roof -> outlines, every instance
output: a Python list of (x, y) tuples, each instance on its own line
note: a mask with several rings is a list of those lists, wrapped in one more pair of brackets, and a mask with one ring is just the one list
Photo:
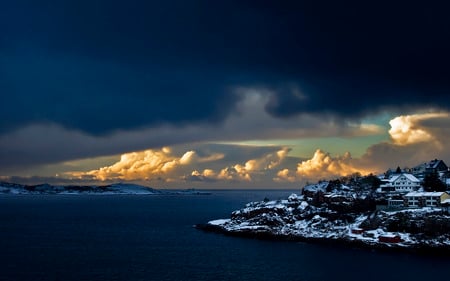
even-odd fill
[(440, 163), (444, 161), (440, 160), (434, 159), (436, 160), (430, 160), (432, 161), (428, 162), (428, 167), (433, 168), (437, 168)]
[(442, 160), (435, 159), (430, 161), (422, 164), (417, 165), (414, 169), (426, 168), (430, 169), (429, 168), (435, 169), (439, 167), (438, 166), (442, 163), (446, 168), (447, 166), (443, 160)]
[(406, 177), (409, 180), (413, 182), (420, 182), (420, 180), (413, 175), (408, 173), (401, 173), (403, 174), (398, 174), (391, 177), (389, 180), (390, 183), (394, 182), (402, 176)]
[(434, 159), (434, 160), (429, 161), (422, 164), (416, 166), (415, 169), (422, 167), (427, 168), (431, 168), (436, 169), (441, 163), (445, 165), (446, 166), (443, 160)]
[(400, 176), (400, 174), (397, 174), (393, 176), (389, 179), (389, 182), (395, 182)]
[(445, 192), (410, 192), (406, 194), (405, 197), (420, 197), (418, 196), (438, 197), (442, 196)]
[(389, 238), (395, 238), (399, 237), (399, 235), (388, 233), (384, 234), (383, 234), (378, 237)]
[(404, 173), (406, 174), (403, 174), (405, 177), (411, 181), (414, 181), (419, 182), (421, 181), (414, 176), (415, 175)]

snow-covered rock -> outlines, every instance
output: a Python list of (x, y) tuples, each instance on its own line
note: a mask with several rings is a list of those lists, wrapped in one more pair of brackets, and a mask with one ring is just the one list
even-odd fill
[(248, 203), (244, 208), (232, 212), (231, 218), (211, 221), (205, 226), (201, 228), (233, 235), (275, 239), (281, 239), (307, 241), (332, 241), (355, 244), (366, 247), (406, 249), (450, 249), (450, 216), (442, 213), (441, 209), (432, 209), (428, 208), (403, 210), (390, 212), (378, 211), (354, 213), (337, 212), (322, 206), (313, 206), (300, 196), (294, 194), (289, 196), (288, 200), (252, 202)]

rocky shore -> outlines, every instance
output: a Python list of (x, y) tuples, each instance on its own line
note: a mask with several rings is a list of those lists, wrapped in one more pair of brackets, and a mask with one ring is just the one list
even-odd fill
[[(375, 249), (450, 255), (450, 216), (439, 209), (426, 208), (391, 211), (372, 211), (352, 212), (353, 208), (349, 207), (345, 212), (342, 207), (336, 208), (328, 205), (314, 206), (310, 200), (302, 195), (293, 194), (285, 200), (253, 202), (249, 203), (243, 208), (232, 213), (230, 218), (210, 221), (205, 224), (195, 225), (199, 229), (234, 236), (262, 239), (309, 242)], [(341, 202), (337, 205), (348, 205), (352, 202)]]

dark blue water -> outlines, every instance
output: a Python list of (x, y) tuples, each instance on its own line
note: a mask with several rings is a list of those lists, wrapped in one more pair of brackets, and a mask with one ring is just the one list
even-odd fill
[(253, 200), (261, 200), (266, 196), (273, 199), (286, 197), (291, 192), (271, 191), (220, 191), (208, 196), (86, 196), (0, 196), (0, 280), (199, 280), (397, 280), (424, 280), (431, 276), (437, 280), (448, 280), (447, 268), (450, 263), (450, 259), (410, 255), (402, 253), (388, 253), (366, 250), (299, 243), (264, 241), (230, 237), (196, 230), (191, 225), (213, 219), (229, 217), (230, 212)]

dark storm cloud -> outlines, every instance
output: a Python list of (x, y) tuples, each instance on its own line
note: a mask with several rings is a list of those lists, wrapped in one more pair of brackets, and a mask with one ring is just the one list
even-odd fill
[[(92, 134), (100, 134), (118, 129), (138, 128), (149, 124), (172, 123), (181, 124), (191, 121), (205, 121), (216, 122), (222, 119), (237, 99), (233, 94), (226, 95), (223, 89), (217, 86), (223, 84), (215, 77), (210, 78), (207, 73), (196, 73), (192, 70), (172, 69), (148, 67), (144, 72), (135, 69), (106, 62), (101, 63), (73, 57), (53, 58), (45, 54), (38, 58), (30, 56), (0, 58), (3, 67), (9, 66), (8, 72), (1, 79), (9, 95), (2, 97), (5, 106), (2, 111), (2, 129), (32, 122), (44, 122), (49, 121), (59, 123), (69, 128), (80, 129)], [(209, 91), (213, 91), (216, 95), (208, 95)]]
[[(379, 133), (384, 129), (376, 126), (366, 128), (349, 124), (334, 122), (318, 116), (304, 116), (281, 121), (270, 116), (264, 109), (269, 93), (261, 93), (257, 90), (251, 89), (240, 89), (239, 93), (244, 97), (236, 105), (236, 114), (228, 117), (221, 126), (200, 124), (181, 127), (168, 126), (168, 125), (139, 130), (119, 131), (106, 136), (92, 136), (80, 131), (66, 129), (56, 124), (38, 124), (25, 127), (8, 134), (0, 136), (0, 170), (4, 173), (22, 168), (77, 159), (120, 154), (126, 152), (169, 146), (198, 143), (204, 146), (204, 142), (235, 142), (258, 139), (262, 140), (275, 138), (284, 139), (334, 137), (338, 136), (343, 137), (368, 136)], [(239, 150), (230, 150), (225, 154), (235, 159), (246, 154)], [(254, 156), (248, 155), (248, 159)], [(110, 118), (114, 118), (112, 114)]]
[(260, 1), (91, 1), (24, 1), (3, 1), (0, 7), (0, 103), (0, 132), (4, 133), (27, 124), (49, 121), (92, 134), (104, 134), (119, 129), (130, 129), (167, 123), (182, 125), (193, 122), (219, 122), (231, 113), (239, 98), (229, 90), (235, 86), (263, 86), (275, 90), (265, 109), (274, 116), (287, 117), (301, 113), (324, 113), (351, 118), (360, 117), (370, 111), (397, 106), (432, 106), (449, 108), (450, 22), (446, 6), (411, 2), (397, 3), (368, 2), (345, 3), (333, 1), (329, 3)]

